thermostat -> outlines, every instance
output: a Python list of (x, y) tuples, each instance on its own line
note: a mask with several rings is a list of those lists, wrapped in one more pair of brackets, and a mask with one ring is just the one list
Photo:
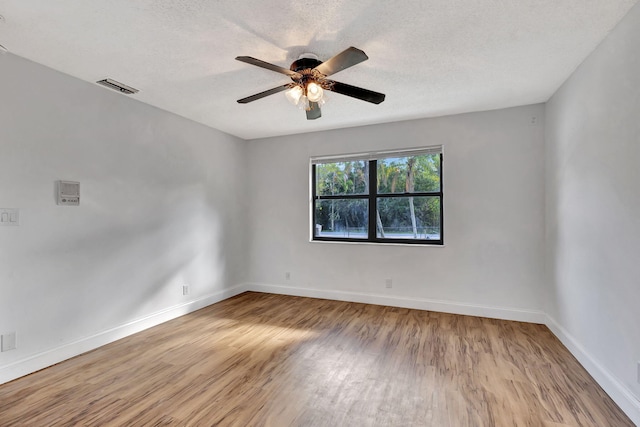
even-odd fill
[(58, 186), (57, 205), (78, 206), (80, 203), (80, 182), (64, 181), (58, 181)]

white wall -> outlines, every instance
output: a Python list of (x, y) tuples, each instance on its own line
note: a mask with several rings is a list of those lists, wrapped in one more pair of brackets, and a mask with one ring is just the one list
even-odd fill
[[(245, 282), (245, 172), (246, 142), (147, 105), (113, 91), (65, 75), (10, 54), (0, 56), (0, 208), (20, 208), (20, 227), (0, 227), (0, 333), (17, 332), (18, 349), (0, 353), (0, 383), (155, 323), (218, 300), (234, 292), (233, 286)], [(70, 180), (81, 182), (81, 205), (75, 208), (55, 205), (55, 181)], [(182, 296), (182, 284), (190, 284), (191, 295)]]
[(549, 101), (546, 110), (546, 202), (548, 289), (545, 307), (551, 318), (550, 325), (611, 396), (640, 424), (640, 388), (637, 364), (640, 360), (640, 53), (640, 6), (636, 5), (615, 29)]
[[(250, 218), (251, 249), (250, 278), (252, 289), (381, 303), (534, 321), (543, 321), (539, 315), (542, 304), (544, 228), (544, 109), (542, 104), (503, 110), (379, 125), (251, 141), (249, 147), (251, 213)], [(309, 242), (309, 156), (434, 145), (444, 145), (444, 247), (391, 246)], [(393, 289), (385, 289), (386, 278), (393, 278)], [(284, 279), (286, 271), (291, 272), (291, 280)]]

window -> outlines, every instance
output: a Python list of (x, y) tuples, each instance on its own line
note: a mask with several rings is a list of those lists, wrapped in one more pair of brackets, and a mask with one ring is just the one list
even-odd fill
[(327, 241), (351, 241), (387, 243), (413, 243), (443, 245), (443, 239), (442, 146), (419, 149), (361, 154), (337, 157), (319, 157), (311, 159), (312, 201), (312, 240)]

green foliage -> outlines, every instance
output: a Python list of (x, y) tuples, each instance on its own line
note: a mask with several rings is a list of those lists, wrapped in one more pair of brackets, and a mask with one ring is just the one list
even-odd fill
[(317, 195), (325, 196), (328, 195), (344, 195), (367, 194), (368, 186), (368, 162), (362, 160), (360, 161), (330, 163), (320, 164), (316, 165), (316, 189)]
[(412, 170), (414, 179), (414, 186), (413, 191), (424, 192), (439, 191), (440, 187), (440, 158), (438, 154), (427, 155), (397, 158), (378, 159), (378, 173), (377, 178), (378, 194), (402, 193), (408, 191), (407, 182), (407, 178), (410, 166)]
[[(368, 193), (368, 162), (363, 160), (356, 161), (316, 164), (316, 194), (324, 196), (331, 195), (355, 195)], [(316, 223), (323, 226), (323, 230), (332, 231), (347, 229), (358, 229), (366, 231), (368, 215), (368, 202), (364, 200), (323, 200), (316, 202)]]

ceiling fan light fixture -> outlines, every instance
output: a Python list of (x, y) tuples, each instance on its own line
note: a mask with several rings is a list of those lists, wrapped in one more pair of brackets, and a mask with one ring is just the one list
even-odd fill
[(285, 95), (289, 101), (290, 102), (295, 105), (299, 105), (300, 99), (303, 95), (303, 88), (300, 86), (296, 85), (290, 89), (285, 92)]

